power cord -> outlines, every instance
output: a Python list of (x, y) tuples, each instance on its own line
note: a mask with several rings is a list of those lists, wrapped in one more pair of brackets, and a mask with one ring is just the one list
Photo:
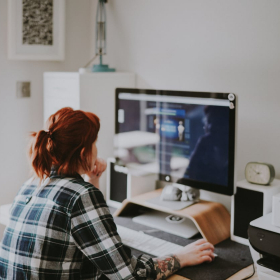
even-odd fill
[(255, 272), (255, 268), (254, 263), (252, 264), (253, 268), (253, 273), (250, 275), (246, 277), (241, 279), (241, 280), (245, 280), (249, 279), (254, 276)]
[(95, 55), (83, 68), (86, 68), (89, 64), (95, 60), (98, 55), (99, 57), (99, 54)]

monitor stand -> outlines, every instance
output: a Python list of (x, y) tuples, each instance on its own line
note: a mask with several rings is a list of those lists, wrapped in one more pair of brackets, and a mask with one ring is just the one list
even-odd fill
[(199, 200), (199, 202), (180, 210), (172, 210), (166, 207), (157, 205), (151, 203), (147, 203), (147, 200), (157, 197), (161, 195), (162, 189), (158, 189), (151, 192), (146, 193), (135, 196), (129, 199), (124, 200), (121, 207), (114, 213), (114, 216), (130, 216), (135, 215), (132, 213), (138, 213), (139, 216), (139, 210), (143, 209), (151, 209), (166, 213), (173, 215), (182, 217), (190, 219), (195, 225), (203, 237), (214, 245), (219, 243), (225, 240), (230, 237), (230, 215), (226, 208), (221, 203), (203, 200)]
[(185, 238), (191, 238), (199, 232), (192, 220), (187, 218), (162, 212), (160, 211), (153, 210), (147, 213), (137, 216), (132, 219), (132, 221), (141, 224), (157, 229)]
[[(192, 220), (188, 218), (181, 216), (175, 215), (171, 215), (165, 212), (164, 212), (154, 210), (147, 213), (137, 216), (132, 219), (134, 222), (142, 224), (185, 238), (191, 238), (199, 232), (196, 226)], [(190, 206), (199, 201), (200, 193), (198, 189), (193, 188), (183, 185), (175, 183), (170, 184), (172, 185), (166, 185), (163, 189), (161, 195), (150, 199), (146, 200), (146, 203), (156, 207), (158, 206), (167, 208), (171, 210), (180, 210)]]

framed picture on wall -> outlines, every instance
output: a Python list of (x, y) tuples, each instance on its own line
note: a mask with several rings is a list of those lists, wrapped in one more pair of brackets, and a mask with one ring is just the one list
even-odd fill
[(64, 60), (65, 50), (65, 0), (8, 0), (8, 58), (18, 60), (48, 60), (59, 61)]

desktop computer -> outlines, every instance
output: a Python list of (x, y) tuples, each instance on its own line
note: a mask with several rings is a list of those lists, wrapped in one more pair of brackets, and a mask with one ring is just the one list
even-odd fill
[[(123, 166), (158, 175), (158, 180), (166, 182), (172, 187), (179, 189), (178, 194), (178, 200), (192, 200), (185, 192), (184, 187), (213, 192), (230, 196), (234, 195), (235, 167), (236, 108), (237, 104), (236, 95), (229, 93), (201, 92), (116, 88), (116, 113), (115, 124), (114, 155)], [(146, 203), (158, 203), (162, 207), (169, 204), (168, 197), (162, 197)], [(173, 223), (171, 228), (170, 224), (166, 226), (176, 231), (176, 223)], [(144, 215), (140, 220), (145, 223)]]

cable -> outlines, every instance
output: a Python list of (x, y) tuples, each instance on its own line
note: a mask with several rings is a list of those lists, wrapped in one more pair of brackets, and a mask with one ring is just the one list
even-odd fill
[(94, 61), (99, 54), (96, 54), (83, 68), (86, 68), (90, 63)]
[(250, 275), (246, 277), (241, 279), (242, 280), (246, 280), (251, 278), (255, 273), (255, 267), (253, 262), (252, 266), (253, 264), (253, 273)]

